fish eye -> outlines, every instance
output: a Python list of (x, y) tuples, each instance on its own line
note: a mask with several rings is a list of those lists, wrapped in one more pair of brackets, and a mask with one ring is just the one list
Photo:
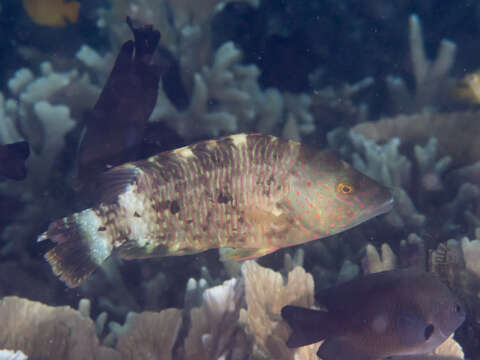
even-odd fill
[(452, 310), (454, 313), (458, 313), (461, 312), (462, 308), (459, 304), (455, 304), (455, 306), (454, 304)]
[(424, 330), (424, 336), (425, 340), (429, 340), (434, 331), (434, 326), (431, 324), (429, 324)]
[(343, 194), (350, 194), (354, 192), (353, 186), (352, 186), (348, 184), (343, 183), (339, 183), (336, 189), (338, 193)]

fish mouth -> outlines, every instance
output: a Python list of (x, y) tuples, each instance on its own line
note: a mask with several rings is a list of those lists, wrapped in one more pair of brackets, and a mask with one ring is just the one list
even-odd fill
[(375, 207), (375, 216), (376, 216), (390, 212), (392, 210), (395, 203), (395, 201), (393, 197), (391, 197), (389, 198), (381, 204)]

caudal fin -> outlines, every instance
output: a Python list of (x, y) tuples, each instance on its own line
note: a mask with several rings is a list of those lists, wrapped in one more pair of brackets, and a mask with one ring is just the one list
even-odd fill
[(55, 247), (45, 254), (45, 258), (50, 264), (54, 273), (70, 287), (76, 287), (86, 278), (102, 263), (110, 256), (112, 249), (112, 243), (108, 236), (107, 228), (102, 224), (102, 220), (91, 208), (64, 218), (53, 221), (46, 232), (39, 236), (38, 241), (50, 239), (55, 243)]
[(283, 307), (281, 313), (284, 320), (288, 323), (292, 330), (291, 334), (286, 344), (290, 348), (300, 347), (318, 342), (326, 338), (332, 326), (332, 317), (328, 312), (288, 305), (288, 306)]

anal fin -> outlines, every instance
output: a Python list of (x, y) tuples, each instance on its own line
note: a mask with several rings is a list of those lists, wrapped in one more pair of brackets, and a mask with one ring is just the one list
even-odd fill
[(334, 321), (328, 312), (324, 311), (305, 308), (291, 305), (287, 305), (282, 308), (281, 313), (283, 319), (288, 323), (292, 330), (286, 345), (290, 348), (299, 347), (312, 344), (320, 341), (324, 339), (328, 336), (334, 322)]
[(126, 259), (136, 259), (156, 257), (166, 256), (169, 255), (168, 248), (164, 245), (158, 245), (153, 248), (147, 245), (143, 246), (138, 245), (137, 243), (132, 241), (128, 241), (119, 247), (116, 251), (121, 258)]

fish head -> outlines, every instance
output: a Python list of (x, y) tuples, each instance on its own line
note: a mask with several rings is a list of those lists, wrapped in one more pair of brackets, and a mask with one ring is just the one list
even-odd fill
[(435, 348), (444, 341), (462, 325), (466, 318), (465, 306), (454, 294), (450, 293), (437, 299), (433, 305), (432, 316), (432, 336), (430, 341)]
[(340, 232), (362, 223), (374, 217), (392, 210), (393, 204), (393, 198), (389, 189), (377, 183), (377, 182), (356, 170), (347, 163), (339, 159), (332, 153), (328, 151), (318, 154), (307, 162), (307, 167), (301, 163), (294, 171), (294, 177), (288, 198), (288, 204), (304, 227), (308, 228), (312, 232), (319, 238)]
[(459, 299), (434, 275), (430, 273), (425, 273), (420, 279), (416, 286), (412, 286), (410, 290), (409, 300), (416, 304), (416, 310), (412, 311), (411, 307), (401, 309), (396, 315), (396, 329), (402, 344), (410, 350), (401, 354), (406, 355), (426, 353), (432, 351), (454, 333), (459, 326), (463, 323), (466, 317), (465, 308)]

